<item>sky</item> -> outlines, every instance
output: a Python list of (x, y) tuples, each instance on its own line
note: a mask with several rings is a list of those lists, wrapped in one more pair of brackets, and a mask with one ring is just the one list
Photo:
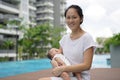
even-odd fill
[[(83, 24), (81, 25), (83, 29), (90, 33), (93, 37), (95, 40), (98, 37), (111, 37), (112, 35), (120, 32), (120, 0), (66, 0), (67, 4), (67, 6), (65, 7), (67, 7), (73, 4), (79, 5), (82, 9), (83, 10), (84, 18)], [(67, 32), (70, 32), (69, 28)]]

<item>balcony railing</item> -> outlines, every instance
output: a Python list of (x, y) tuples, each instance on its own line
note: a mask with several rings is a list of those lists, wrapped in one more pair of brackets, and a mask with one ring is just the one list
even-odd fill
[(0, 1), (4, 1), (4, 2), (12, 4), (17, 5), (20, 3), (20, 0), (2, 0)]
[(19, 6), (17, 5), (12, 4), (8, 3), (3, 0), (4, 1), (0, 0), (0, 4), (11, 7), (17, 9), (19, 9)]
[(7, 14), (3, 15), (5, 14), (0, 14), (0, 19), (1, 21), (8, 20), (11, 18), (17, 18), (17, 16), (15, 15)]
[(38, 8), (37, 13), (54, 13), (53, 10), (48, 9), (42, 10), (43, 9), (39, 9)]
[(44, 2), (46, 1), (42, 2), (43, 1), (39, 2), (38, 1), (37, 6), (49, 6), (53, 7), (54, 6), (53, 3), (49, 2)]
[(10, 53), (8, 54), (12, 53), (15, 53), (17, 51), (13, 50), (0, 50), (0, 54), (3, 53)]

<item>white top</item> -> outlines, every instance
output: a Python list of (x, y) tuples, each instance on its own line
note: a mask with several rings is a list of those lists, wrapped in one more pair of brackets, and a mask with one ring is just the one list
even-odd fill
[[(84, 54), (83, 56), (84, 51), (87, 51), (85, 50), (93, 46), (96, 46), (94, 40), (93, 42), (93, 38), (91, 37), (92, 36), (87, 33), (84, 34), (84, 35), (79, 38), (75, 40), (71, 40), (70, 35), (71, 34), (68, 34), (64, 36), (63, 37), (60, 41), (60, 46), (62, 47), (64, 56), (69, 60), (71, 64), (79, 64), (83, 62), (83, 58)], [(84, 80), (90, 80), (90, 76), (89, 71), (83, 71), (81, 75), (82, 75), (83, 79)]]

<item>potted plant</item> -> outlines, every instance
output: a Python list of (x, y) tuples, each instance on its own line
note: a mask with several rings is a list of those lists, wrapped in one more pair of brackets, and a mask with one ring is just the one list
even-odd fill
[(110, 50), (111, 56), (111, 67), (118, 68), (120, 68), (120, 61), (119, 63), (120, 59), (120, 33), (116, 33), (118, 34), (115, 34), (110, 38), (105, 41), (105, 47), (106, 47)]

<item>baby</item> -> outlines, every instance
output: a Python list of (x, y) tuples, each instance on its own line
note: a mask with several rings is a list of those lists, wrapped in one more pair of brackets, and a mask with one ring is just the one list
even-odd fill
[[(50, 60), (51, 58), (51, 62), (53, 66), (53, 67), (62, 66), (67, 66), (72, 65), (70, 63), (61, 52), (60, 50), (56, 48), (51, 48), (53, 49), (50, 49), (47, 55)], [(70, 77), (70, 76), (74, 76), (73, 75), (72, 73), (64, 72), (60, 75), (63, 79), (64, 80), (71, 80)], [(74, 73), (74, 74), (77, 78), (78, 80), (82, 80), (80, 73)]]

